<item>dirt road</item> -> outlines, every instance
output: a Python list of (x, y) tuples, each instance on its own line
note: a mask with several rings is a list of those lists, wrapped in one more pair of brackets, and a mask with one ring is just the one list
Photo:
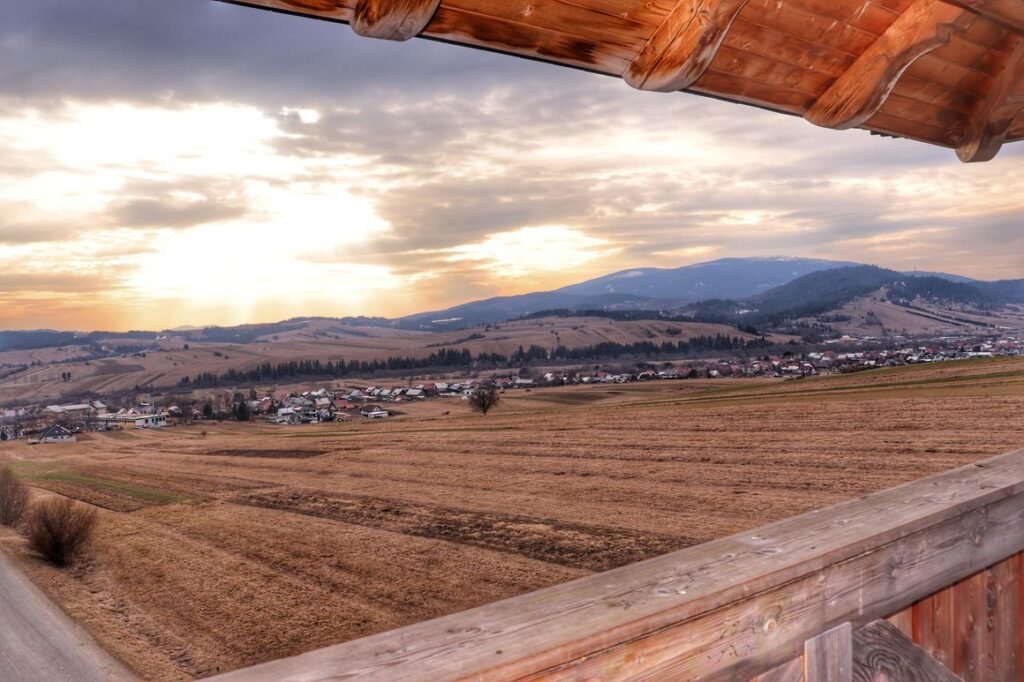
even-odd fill
[(0, 554), (0, 680), (7, 682), (65, 681), (84, 682), (106, 682), (135, 680), (133, 676), (94, 643), (90, 637), (55, 606), (11, 564), (7, 558)]

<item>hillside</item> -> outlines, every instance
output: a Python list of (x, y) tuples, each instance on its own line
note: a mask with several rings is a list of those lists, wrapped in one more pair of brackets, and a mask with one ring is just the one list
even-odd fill
[(684, 303), (713, 298), (746, 298), (762, 293), (813, 272), (856, 265), (849, 262), (787, 257), (765, 257), (761, 258), (728, 258), (671, 269), (646, 268), (623, 271), (559, 289), (560, 293), (593, 295), (606, 294), (624, 294)]
[[(65, 396), (106, 395), (136, 388), (173, 389), (185, 378), (191, 380), (202, 374), (222, 375), (229, 372), (244, 372), (261, 366), (306, 361), (334, 362), (381, 361), (391, 358), (422, 358), (443, 353), (467, 353), (472, 357), (495, 354), (508, 357), (529, 347), (578, 349), (607, 343), (622, 344), (677, 342), (697, 337), (722, 335), (747, 339), (756, 338), (727, 325), (657, 320), (617, 321), (605, 318), (561, 317), (524, 320), (446, 332), (423, 332), (377, 327), (348, 327), (334, 320), (314, 319), (248, 343), (224, 343), (190, 340), (185, 335), (165, 336), (143, 347), (109, 357), (91, 357), (86, 347), (73, 345), (54, 349), (0, 352), (0, 366), (39, 363), (25, 368), (0, 369), (0, 404), (27, 401), (60, 402)], [(468, 368), (460, 364), (447, 370), (461, 372)], [(425, 369), (405, 372), (424, 374)]]
[(1018, 280), (999, 282), (962, 282), (943, 277), (927, 275), (909, 276), (905, 273), (865, 265), (824, 270), (808, 274), (762, 294), (743, 300), (710, 300), (691, 305), (686, 309), (697, 318), (731, 322), (743, 321), (756, 326), (773, 327), (791, 320), (817, 316), (842, 315), (841, 308), (856, 301), (871, 297), (903, 307), (921, 307), (938, 309), (951, 318), (963, 312), (992, 315), (1010, 305), (1024, 304), (1024, 289)]

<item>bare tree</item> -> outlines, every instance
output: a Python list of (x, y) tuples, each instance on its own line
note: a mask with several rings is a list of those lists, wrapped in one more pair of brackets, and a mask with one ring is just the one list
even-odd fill
[(58, 566), (65, 566), (73, 562), (81, 553), (92, 537), (97, 518), (95, 509), (68, 498), (56, 497), (46, 499), (32, 506), (27, 517), (27, 533), (31, 547), (49, 561)]
[(485, 415), (500, 401), (500, 395), (497, 389), (493, 386), (481, 386), (472, 391), (468, 397), (469, 405), (473, 410)]
[(27, 487), (16, 478), (12, 470), (8, 467), (4, 467), (0, 472), (0, 524), (11, 526), (17, 523), (28, 507), (29, 495)]

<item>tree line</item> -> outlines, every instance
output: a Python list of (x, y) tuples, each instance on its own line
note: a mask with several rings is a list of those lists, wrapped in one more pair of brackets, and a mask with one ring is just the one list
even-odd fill
[(519, 367), (536, 362), (559, 361), (573, 362), (616, 359), (626, 356), (641, 357), (655, 357), (669, 355), (683, 355), (713, 351), (744, 351), (768, 347), (772, 344), (765, 338), (746, 339), (725, 334), (699, 336), (684, 340), (663, 342), (641, 341), (626, 344), (607, 342), (571, 349), (560, 345), (552, 349), (536, 345), (525, 348), (521, 346), (510, 356), (493, 353), (472, 354), (468, 349), (443, 349), (421, 358), (392, 356), (386, 359), (364, 360), (296, 360), (277, 363), (266, 362), (249, 369), (231, 369), (223, 373), (203, 372), (192, 378), (185, 377), (178, 384), (184, 388), (197, 388), (248, 383), (275, 382), (282, 380), (302, 377), (341, 378), (353, 376), (363, 377), (385, 372), (418, 370), (422, 369)]

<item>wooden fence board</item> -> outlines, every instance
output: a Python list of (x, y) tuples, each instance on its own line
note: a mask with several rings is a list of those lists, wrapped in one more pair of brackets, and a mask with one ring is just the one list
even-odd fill
[(998, 680), (1017, 681), (1024, 680), (1024, 667), (1021, 662), (1024, 650), (1024, 590), (1024, 555), (1019, 554), (993, 567), (991, 574), (994, 579), (993, 636), (994, 677)]
[(804, 674), (805, 682), (853, 682), (853, 633), (851, 623), (846, 622), (805, 642), (804, 657)]
[(953, 597), (951, 588), (946, 588), (923, 600), (914, 606), (914, 628), (913, 639), (927, 652), (949, 668), (953, 667), (954, 630)]

